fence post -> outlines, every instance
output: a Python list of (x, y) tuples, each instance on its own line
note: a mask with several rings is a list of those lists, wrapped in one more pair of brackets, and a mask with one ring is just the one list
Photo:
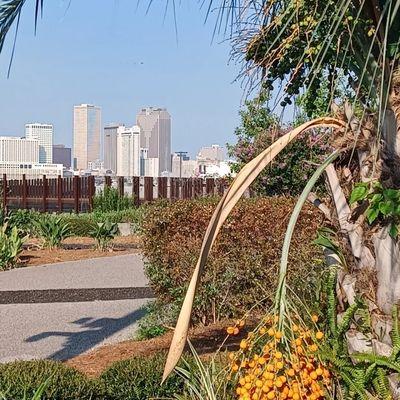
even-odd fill
[(119, 176), (118, 179), (118, 191), (120, 196), (123, 197), (124, 195), (124, 178), (123, 176)]
[(8, 210), (7, 209), (7, 179), (6, 174), (3, 174), (3, 207), (4, 211)]
[(111, 177), (109, 176), (105, 176), (105, 187), (111, 187), (112, 182), (111, 181)]
[(80, 187), (80, 177), (77, 175), (76, 174), (73, 178), (73, 184), (74, 202), (74, 207), (75, 213), (79, 213), (79, 203), (80, 195), (79, 191)]
[(63, 183), (61, 175), (58, 175), (57, 182), (57, 207), (59, 212), (62, 212), (63, 208), (62, 203), (62, 185)]
[(213, 196), (214, 194), (214, 190), (215, 182), (214, 178), (206, 178), (206, 195), (210, 195)]
[(96, 192), (96, 186), (94, 180), (94, 176), (90, 175), (89, 178), (88, 185), (89, 185), (88, 189), (89, 207), (89, 211), (92, 212), (93, 210), (93, 197), (95, 196)]
[(134, 176), (133, 178), (132, 176), (132, 195), (135, 206), (139, 206), (140, 204), (140, 179), (138, 176)]
[(192, 199), (193, 197), (193, 179), (191, 178), (189, 178), (187, 182), (187, 191), (188, 199)]
[(158, 177), (158, 199), (163, 198), (163, 199), (167, 198), (167, 177)]
[(22, 176), (22, 208), (25, 209), (27, 208), (27, 185), (26, 176), (24, 173)]
[(225, 179), (223, 178), (219, 178), (217, 181), (217, 189), (218, 195), (223, 196), (225, 188)]
[(47, 212), (47, 206), (48, 188), (48, 184), (47, 180), (46, 175), (43, 175), (42, 179), (43, 189), (42, 197), (43, 207), (43, 212)]
[(151, 202), (153, 199), (153, 177), (144, 177), (144, 198), (145, 202)]

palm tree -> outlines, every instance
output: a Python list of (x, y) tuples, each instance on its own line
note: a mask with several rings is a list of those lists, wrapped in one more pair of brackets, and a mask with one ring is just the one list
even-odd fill
[[(245, 167), (217, 208), (204, 238), (202, 249), (178, 322), (166, 370), (165, 376), (172, 370), (183, 349), (189, 323), (190, 313), (197, 284), (209, 252), (221, 225), (245, 189), (282, 148), (303, 131), (323, 126), (335, 128), (331, 143), (336, 149), (333, 159), (340, 153), (340, 157), (325, 169), (336, 214), (332, 221), (347, 241), (353, 257), (348, 262), (350, 269), (339, 271), (338, 282), (344, 301), (352, 304), (359, 295), (368, 299), (372, 322), (378, 343), (390, 346), (391, 310), (400, 300), (400, 249), (397, 237), (400, 216), (400, 108), (400, 0), (222, 0), (217, 7), (219, 22), (227, 21), (231, 29), (235, 55), (244, 61), (243, 76), (249, 79), (250, 84), (269, 90), (276, 89), (282, 108), (289, 104), (301, 93), (305, 99), (305, 110), (312, 116), (314, 96), (326, 96), (326, 116), (309, 122), (282, 138)], [(0, 51), (13, 22), (17, 23), (25, 0), (6, 0), (0, 4)], [(36, 0), (35, 24), (42, 7), (42, 1)], [(366, 293), (365, 281), (374, 282), (373, 293)], [(338, 105), (338, 90), (346, 93), (345, 100)], [(327, 83), (328, 91), (321, 92), (322, 82)], [(210, 11), (216, 1), (210, 0)], [(333, 112), (334, 118), (328, 117)]]

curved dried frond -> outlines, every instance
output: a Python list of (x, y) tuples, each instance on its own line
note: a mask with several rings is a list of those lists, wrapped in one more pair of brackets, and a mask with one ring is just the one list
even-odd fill
[(317, 128), (333, 128), (345, 130), (347, 125), (346, 123), (338, 119), (325, 117), (313, 120), (303, 124), (280, 138), (255, 158), (243, 167), (219, 203), (212, 217), (204, 236), (200, 254), (187, 291), (176, 326), (170, 349), (164, 371), (163, 380), (172, 372), (178, 361), (183, 351), (185, 345), (196, 288), (213, 244), (222, 225), (235, 205), (243, 194), (260, 173), (276, 156), (282, 150), (293, 140), (299, 135), (310, 129)]

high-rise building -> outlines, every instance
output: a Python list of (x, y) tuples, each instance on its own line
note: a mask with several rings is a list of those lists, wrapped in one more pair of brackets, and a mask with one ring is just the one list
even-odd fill
[(73, 140), (73, 165), (74, 169), (83, 170), (87, 169), (90, 163), (92, 164), (100, 159), (100, 143), (101, 121), (101, 109), (100, 107), (88, 104), (83, 104), (74, 106), (74, 117)]
[(215, 144), (212, 145), (207, 147), (202, 147), (199, 152), (197, 156), (197, 159), (210, 162), (218, 163), (224, 160), (225, 155), (224, 148), (219, 145)]
[(148, 159), (158, 159), (156, 168), (152, 166), (152, 170), (160, 174), (171, 171), (171, 116), (165, 108), (157, 108), (149, 107), (141, 110), (138, 114), (136, 120), (141, 132), (140, 135), (140, 147), (148, 149)]
[(0, 138), (0, 162), (19, 163), (39, 163), (39, 141), (34, 139), (28, 139), (8, 136), (4, 136)]
[(53, 163), (52, 155), (53, 135), (53, 125), (49, 124), (35, 123), (30, 123), (25, 125), (25, 133), (26, 139), (31, 139), (39, 141), (39, 163)]
[(104, 142), (103, 140), (104, 146), (104, 167), (106, 170), (110, 170), (116, 174), (117, 168), (117, 138), (118, 128), (123, 124), (112, 124), (104, 127)]
[(64, 146), (66, 145), (60, 144), (55, 144), (57, 145), (53, 145), (53, 163), (56, 164), (61, 164), (67, 169), (71, 168), (71, 148)]
[(118, 176), (139, 176), (140, 172), (140, 129), (137, 125), (129, 128), (124, 126), (119, 126), (117, 129), (117, 154), (116, 159), (117, 166), (116, 171)]

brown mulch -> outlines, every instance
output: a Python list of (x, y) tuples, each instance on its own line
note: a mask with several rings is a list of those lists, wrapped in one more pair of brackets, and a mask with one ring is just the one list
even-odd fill
[(73, 261), (91, 258), (105, 257), (115, 255), (121, 255), (138, 252), (140, 247), (140, 239), (136, 236), (130, 236), (118, 237), (113, 240), (111, 249), (107, 251), (94, 250), (95, 243), (94, 239), (86, 237), (72, 237), (64, 240), (60, 249), (42, 249), (40, 245), (40, 241), (36, 239), (31, 239), (26, 243), (20, 257), (20, 266), (33, 266), (56, 263), (66, 261)]
[[(172, 338), (172, 331), (160, 336), (152, 339), (141, 341), (130, 340), (115, 344), (107, 345), (78, 356), (66, 361), (66, 364), (77, 369), (82, 372), (91, 377), (96, 377), (114, 362), (131, 358), (135, 356), (147, 356), (162, 351), (168, 351)], [(231, 351), (237, 349), (241, 339), (247, 335), (248, 330), (254, 327), (253, 323), (244, 328), (239, 335), (229, 337), (227, 341), (223, 343), (226, 338), (226, 327), (229, 326), (229, 321), (208, 326), (202, 326), (191, 329), (189, 336), (191, 342), (199, 354), (206, 357), (216, 352), (222, 344), (222, 350), (227, 350)]]

